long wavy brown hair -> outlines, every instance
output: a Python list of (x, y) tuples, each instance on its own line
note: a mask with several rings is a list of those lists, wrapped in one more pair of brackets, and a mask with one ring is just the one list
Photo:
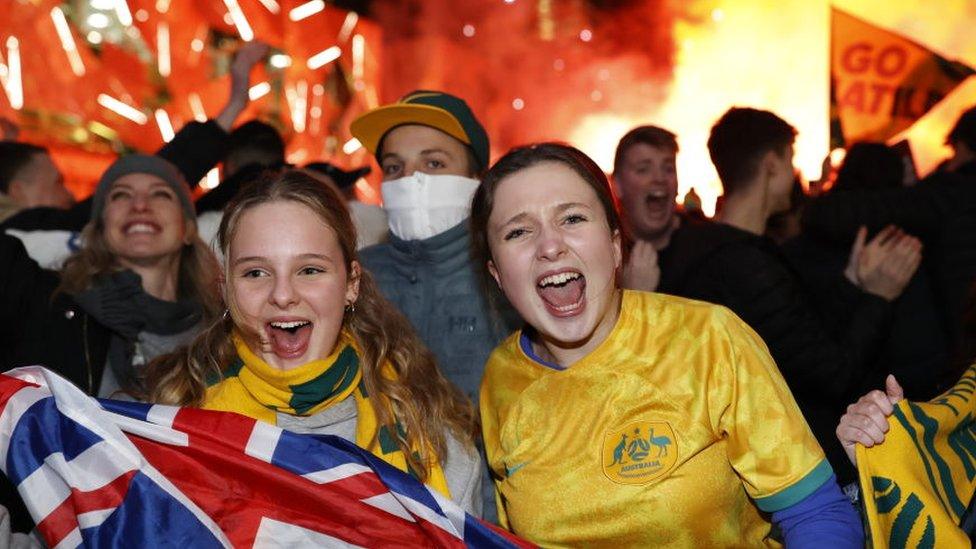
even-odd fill
[[(223, 308), (216, 287), (219, 271), (219, 267), (212, 251), (199, 237), (195, 218), (185, 218), (187, 235), (190, 243), (183, 246), (180, 251), (177, 292), (180, 298), (190, 299), (201, 305), (204, 321), (208, 322), (220, 314)], [(116, 256), (110, 249), (104, 235), (104, 221), (100, 218), (87, 223), (82, 232), (82, 247), (72, 255), (66, 259), (61, 271), (61, 281), (55, 293), (75, 295), (90, 289), (98, 277), (121, 270)]]
[[(354, 339), (359, 351), (366, 393), (383, 396), (390, 405), (376, 405), (378, 423), (397, 435), (397, 443), (412, 470), (425, 480), (438, 456), (446, 456), (445, 426), (458, 440), (472, 447), (477, 427), (472, 405), (463, 394), (443, 377), (432, 354), (418, 338), (408, 320), (382, 296), (370, 275), (364, 271), (361, 275), (355, 309), (343, 316), (343, 327)], [(231, 337), (233, 329), (244, 330), (235, 308), (234, 297), (227, 292), (228, 313), (206, 329), (183, 351), (159, 358), (150, 365), (147, 383), (151, 402), (189, 406), (204, 405), (208, 379), (220, 378), (222, 372), (237, 356)], [(304, 205), (317, 214), (333, 230), (339, 241), (347, 271), (352, 272), (353, 262), (358, 262), (355, 229), (343, 200), (336, 191), (303, 172), (292, 171), (266, 177), (244, 188), (226, 208), (218, 233), (219, 244), (225, 258), (229, 257), (229, 248), (243, 213), (254, 207), (272, 202), (289, 201)], [(396, 374), (394, 379), (381, 375), (381, 365), (389, 362)], [(395, 428), (398, 419), (403, 429)]]

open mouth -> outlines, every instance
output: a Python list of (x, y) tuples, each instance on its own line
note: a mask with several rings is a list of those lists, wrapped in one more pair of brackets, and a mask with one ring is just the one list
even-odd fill
[(673, 199), (670, 194), (666, 189), (653, 189), (646, 194), (645, 199), (645, 204), (652, 209), (662, 209), (669, 206)]
[(277, 320), (270, 322), (265, 327), (270, 340), (273, 353), (281, 359), (291, 359), (301, 357), (307, 350), (312, 332), (313, 324), (306, 320)]
[(123, 226), (123, 233), (127, 235), (146, 234), (157, 234), (161, 232), (161, 227), (155, 223), (143, 221), (129, 222)]
[(583, 310), (585, 303), (585, 294), (586, 282), (583, 274), (575, 270), (565, 270), (560, 272), (545, 275), (537, 281), (537, 292), (551, 315), (559, 317), (574, 316)]

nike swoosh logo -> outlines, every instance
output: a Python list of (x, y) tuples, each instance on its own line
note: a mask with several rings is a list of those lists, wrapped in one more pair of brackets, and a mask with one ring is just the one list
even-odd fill
[(527, 462), (523, 462), (511, 467), (506, 466), (506, 476), (512, 476), (523, 467), (529, 463)]

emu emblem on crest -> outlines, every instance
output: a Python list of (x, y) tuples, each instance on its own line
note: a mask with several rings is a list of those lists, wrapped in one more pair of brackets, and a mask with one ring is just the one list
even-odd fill
[(602, 463), (604, 472), (609, 479), (615, 482), (625, 484), (645, 484), (663, 476), (673, 467), (677, 460), (677, 449), (674, 433), (668, 422), (634, 422), (605, 433), (602, 452)]

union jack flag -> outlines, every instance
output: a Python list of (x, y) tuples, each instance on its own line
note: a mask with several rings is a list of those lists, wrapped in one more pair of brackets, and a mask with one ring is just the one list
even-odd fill
[(237, 414), (90, 398), (66, 380), (41, 367), (13, 369), (0, 377), (0, 467), (16, 486), (49, 547), (241, 547), (529, 547), (526, 543), (468, 514), (450, 500), (354, 444), (333, 436), (299, 435)]

